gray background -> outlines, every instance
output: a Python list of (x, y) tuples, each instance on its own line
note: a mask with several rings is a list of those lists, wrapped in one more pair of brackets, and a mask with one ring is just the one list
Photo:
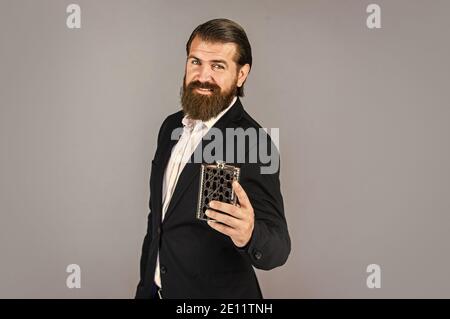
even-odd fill
[[(450, 1), (376, 1), (382, 8), (382, 29), (370, 30), (365, 26), (369, 1), (73, 1), (81, 6), (82, 29), (72, 31), (66, 27), (66, 7), (71, 1), (25, 1), (1, 0), (0, 5), (0, 177), (0, 298), (133, 298), (138, 279), (138, 265), (148, 210), (150, 164), (156, 145), (156, 136), (163, 118), (179, 109), (179, 92), (183, 77), (186, 39), (197, 25), (211, 18), (226, 17), (237, 21), (246, 29), (254, 51), (254, 65), (247, 82), (243, 105), (263, 126), (281, 128), (281, 181), (293, 250), (285, 266), (268, 272), (257, 271), (266, 298), (333, 298), (450, 297), (449, 217), (450, 199), (450, 110), (450, 46), (448, 42)], [(366, 288), (366, 267), (373, 262), (382, 268), (382, 288)], [(76, 263), (82, 269), (81, 289), (66, 288), (66, 265)]]

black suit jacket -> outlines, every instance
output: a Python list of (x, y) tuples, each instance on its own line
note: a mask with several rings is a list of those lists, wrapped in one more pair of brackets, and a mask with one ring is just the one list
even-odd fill
[[(148, 218), (147, 232), (144, 239), (140, 264), (140, 281), (137, 288), (136, 298), (150, 298), (156, 263), (158, 248), (159, 252), (163, 298), (263, 298), (253, 267), (260, 269), (269, 270), (285, 263), (290, 252), (291, 245), (285, 218), (279, 179), (279, 168), (275, 174), (261, 174), (260, 168), (264, 164), (259, 160), (255, 163), (249, 163), (248, 157), (245, 163), (226, 163), (241, 167), (240, 183), (247, 194), (253, 207), (255, 216), (255, 225), (251, 240), (244, 248), (237, 248), (229, 237), (218, 232), (202, 221), (196, 219), (196, 212), (200, 174), (200, 163), (187, 163), (179, 178), (164, 219), (161, 224), (162, 208), (162, 185), (164, 173), (172, 148), (178, 140), (170, 140), (173, 130), (182, 127), (183, 112), (180, 111), (166, 118), (159, 131), (157, 148), (152, 164), (150, 180), (150, 212)], [(224, 132), (226, 128), (260, 128), (259, 124), (252, 119), (244, 110), (239, 97), (233, 106), (218, 120), (214, 126)], [(206, 135), (199, 146), (203, 148), (212, 140), (208, 140)], [(256, 146), (245, 142), (245, 150), (247, 154), (251, 148)], [(273, 143), (269, 142), (268, 148), (276, 151)], [(223, 154), (224, 158), (215, 158), (223, 161), (226, 157), (226, 151), (224, 146)]]

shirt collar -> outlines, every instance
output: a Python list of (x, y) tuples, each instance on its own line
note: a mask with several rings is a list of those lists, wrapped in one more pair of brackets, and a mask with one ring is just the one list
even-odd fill
[(206, 126), (207, 129), (209, 129), (227, 112), (235, 103), (237, 99), (237, 96), (235, 96), (229, 106), (225, 109), (220, 112), (216, 117), (212, 118), (207, 121), (204, 122), (200, 120), (193, 120), (189, 118), (185, 115), (182, 120), (182, 124), (190, 128), (194, 128), (196, 126), (201, 123), (202, 125)]

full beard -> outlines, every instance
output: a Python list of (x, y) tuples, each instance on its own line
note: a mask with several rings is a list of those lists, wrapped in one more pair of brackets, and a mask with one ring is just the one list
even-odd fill
[[(237, 93), (237, 79), (231, 90), (222, 92), (221, 88), (217, 85), (212, 83), (202, 83), (198, 81), (192, 81), (186, 86), (186, 82), (183, 78), (183, 85), (181, 93), (181, 102), (184, 113), (190, 118), (194, 120), (208, 121), (210, 119), (215, 117), (223, 110), (228, 107)], [(209, 94), (203, 94), (196, 92), (197, 88), (209, 89), (211, 93)]]

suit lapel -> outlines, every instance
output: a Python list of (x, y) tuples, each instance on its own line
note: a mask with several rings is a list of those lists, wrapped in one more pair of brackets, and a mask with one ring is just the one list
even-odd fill
[(164, 142), (160, 145), (157, 146), (162, 149), (157, 150), (157, 154), (160, 154), (160, 156), (155, 156), (155, 167), (151, 169), (155, 169), (154, 184), (150, 186), (154, 194), (150, 194), (155, 201), (156, 217), (160, 224), (161, 223), (162, 217), (162, 196), (163, 180), (166, 167), (170, 158), (172, 148), (178, 141), (177, 139), (173, 140), (171, 138), (172, 131), (178, 128), (182, 127), (181, 118), (182, 120), (182, 115), (173, 122), (169, 124), (169, 128), (166, 130), (167, 134), (163, 139)]
[[(198, 179), (195, 178), (199, 175), (201, 164), (199, 163), (194, 163), (194, 154), (200, 151), (199, 148), (201, 148), (201, 154), (203, 154), (204, 147), (208, 144), (208, 140), (203, 139), (201, 141), (192, 155), (189, 162), (185, 166), (179, 178), (166, 213), (165, 215), (164, 223), (173, 211), (183, 194), (194, 181)], [(225, 128), (230, 127), (230, 122), (238, 120), (242, 116), (243, 108), (239, 98), (238, 98), (233, 106), (217, 121), (213, 127), (220, 129), (222, 132), (223, 137), (225, 137)]]

